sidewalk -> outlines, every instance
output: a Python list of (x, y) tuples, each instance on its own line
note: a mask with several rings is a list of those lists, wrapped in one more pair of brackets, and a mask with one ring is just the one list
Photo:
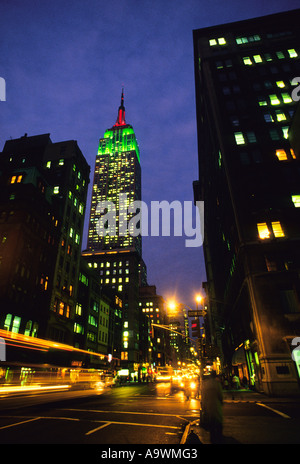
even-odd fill
[[(300, 403), (300, 396), (294, 397), (270, 397), (263, 393), (244, 389), (240, 389), (238, 390), (223, 390), (223, 399), (224, 403), (272, 403)], [(185, 429), (183, 436), (181, 440), (181, 444), (191, 445), (210, 444), (210, 433), (199, 426), (199, 420), (189, 423)], [(240, 444), (232, 437), (225, 436), (224, 439), (224, 444)]]

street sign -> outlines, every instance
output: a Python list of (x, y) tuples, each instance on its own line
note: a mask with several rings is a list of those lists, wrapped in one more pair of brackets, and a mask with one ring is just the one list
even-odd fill
[(188, 313), (188, 317), (198, 317), (203, 316), (203, 312), (200, 310), (189, 310)]

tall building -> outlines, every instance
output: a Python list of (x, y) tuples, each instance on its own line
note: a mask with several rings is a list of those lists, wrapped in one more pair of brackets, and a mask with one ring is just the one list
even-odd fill
[(204, 252), (207, 276), (208, 309), (212, 331), (212, 342), (223, 347), (223, 368), (234, 369), (241, 377), (246, 376), (250, 385), (271, 394), (298, 393), (299, 373), (291, 355), (291, 341), (300, 331), (300, 208), (300, 157), (289, 141), (289, 131), (294, 115), (296, 103), (292, 98), (295, 77), (300, 74), (300, 9), (287, 12), (193, 31), (194, 46), (199, 172), (199, 178), (194, 184), (195, 199), (205, 201), (204, 235)]
[(82, 256), (87, 260), (89, 266), (98, 271), (100, 284), (103, 288), (111, 289), (120, 295), (123, 304), (122, 309), (122, 323), (123, 327), (122, 336), (121, 359), (122, 366), (136, 372), (142, 356), (140, 352), (139, 319), (139, 288), (140, 282), (146, 283), (146, 268), (142, 259), (141, 235), (134, 232), (131, 226), (135, 225), (134, 229), (137, 233), (140, 226), (139, 216), (139, 210), (134, 208), (133, 202), (141, 199), (141, 173), (139, 149), (133, 127), (125, 122), (124, 94), (122, 90), (121, 102), (118, 112), (116, 123), (104, 133), (104, 137), (100, 138), (98, 152), (96, 156), (87, 245), (87, 249), (82, 252)]
[(144, 324), (146, 329), (139, 332), (144, 335), (145, 339), (143, 344), (144, 350), (144, 359), (150, 366), (151, 364), (155, 367), (167, 365), (171, 359), (170, 346), (170, 332), (159, 326), (167, 326), (168, 320), (164, 301), (163, 297), (157, 294), (155, 286), (141, 286), (139, 293), (140, 319), (140, 324)]
[(49, 134), (28, 137), (26, 133), (22, 138), (6, 141), (0, 157), (0, 181), (1, 185), (0, 210), (1, 263), (0, 268), (0, 327), (13, 332), (72, 344), (74, 339), (74, 322), (84, 215), (89, 175), (89, 167), (78, 146), (76, 141), (52, 143)]
[[(108, 250), (124, 248), (136, 251), (141, 255), (141, 235), (134, 237), (129, 229), (129, 222), (136, 215), (136, 211), (128, 212), (128, 206), (134, 201), (141, 200), (141, 173), (139, 149), (132, 125), (126, 124), (125, 118), (124, 95), (122, 90), (121, 101), (116, 122), (112, 128), (105, 131), (104, 136), (100, 141), (95, 166), (87, 247), (90, 250)], [(101, 208), (101, 202), (110, 202), (115, 214), (110, 215), (111, 220), (100, 220), (104, 212), (105, 205)]]

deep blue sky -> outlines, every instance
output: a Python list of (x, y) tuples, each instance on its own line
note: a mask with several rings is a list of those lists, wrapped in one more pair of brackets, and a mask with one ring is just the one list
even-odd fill
[[(298, 8), (300, 0), (263, 0), (246, 2), (242, 0), (85, 0), (51, 0), (0, 0), (0, 33), (1, 61), (0, 76), (6, 79), (7, 102), (0, 102), (1, 116), (0, 147), (1, 151), (6, 139), (20, 137), (26, 132), (29, 136), (49, 132), (53, 142), (75, 139), (91, 167), (91, 184), (93, 178), (94, 164), (99, 139), (115, 122), (120, 101), (121, 87), (125, 87), (126, 122), (133, 125), (140, 146), (142, 173), (142, 197), (149, 205), (152, 200), (182, 201), (193, 200), (192, 182), (197, 178), (197, 147), (192, 30), (210, 26)], [(148, 269), (148, 283), (156, 285), (158, 292), (166, 298), (175, 293), (179, 301), (194, 307), (194, 296), (206, 279), (201, 248), (184, 248), (185, 237), (165, 238), (150, 237), (143, 240), (143, 256)], [(83, 247), (86, 246), (86, 226)], [(88, 223), (89, 205), (85, 222)]]

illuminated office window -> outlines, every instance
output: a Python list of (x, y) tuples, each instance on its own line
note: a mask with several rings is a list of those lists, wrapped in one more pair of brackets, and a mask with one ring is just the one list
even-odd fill
[(222, 38), (218, 38), (218, 44), (221, 45), (226, 45), (226, 41), (224, 37), (220, 37)]
[(12, 329), (10, 330), (14, 333), (18, 333), (19, 331), (20, 326), (21, 322), (21, 318), (17, 316), (15, 316), (13, 320)]
[(277, 87), (282, 88), (286, 87), (285, 86), (285, 85), (284, 81), (276, 81), (276, 83)]
[(21, 183), (22, 179), (23, 176), (21, 175), (15, 175), (13, 176), (12, 177), (10, 183)]
[(276, 110), (276, 117), (277, 121), (285, 121), (287, 119), (285, 114), (284, 112), (280, 110)]
[(251, 58), (249, 57), (243, 57), (243, 61), (245, 65), (251, 65), (253, 64)]
[(284, 103), (286, 104), (294, 102), (293, 101), (291, 97), (288, 93), (282, 93), (281, 95)]
[(272, 106), (277, 105), (281, 104), (280, 103), (280, 101), (277, 96), (278, 95), (272, 94), (270, 95), (269, 96), (270, 102)]
[(290, 49), (288, 50), (289, 56), (290, 58), (294, 58), (298, 57), (298, 55), (296, 51), (294, 50), (296, 49)]
[(265, 98), (266, 97), (260, 97), (258, 98), (259, 104), (259, 106), (267, 106), (267, 102)]
[(294, 204), (295, 207), (300, 207), (300, 195), (292, 195), (292, 200)]
[(286, 151), (283, 149), (277, 149), (276, 151), (276, 155), (279, 161), (283, 161), (288, 159)]
[(234, 133), (236, 144), (239, 145), (245, 144), (245, 140), (242, 132), (236, 132)]
[(209, 41), (209, 45), (212, 46), (218, 45), (217, 44), (217, 40), (215, 39), (210, 39)]
[(283, 137), (286, 139), (288, 139), (289, 131), (289, 126), (283, 126), (282, 129)]
[(284, 53), (281, 51), (277, 51), (276, 54), (277, 58), (280, 59), (284, 59), (285, 57)]
[(266, 223), (258, 223), (257, 226), (257, 228), (260, 240), (261, 239), (266, 239), (270, 238), (270, 232)]
[(273, 222), (272, 223), (272, 227), (274, 235), (276, 238), (280, 237), (284, 237), (285, 235), (282, 229), (282, 227), (279, 221), (275, 221)]
[(253, 58), (256, 64), (257, 63), (262, 63), (263, 61), (261, 55), (254, 55)]

